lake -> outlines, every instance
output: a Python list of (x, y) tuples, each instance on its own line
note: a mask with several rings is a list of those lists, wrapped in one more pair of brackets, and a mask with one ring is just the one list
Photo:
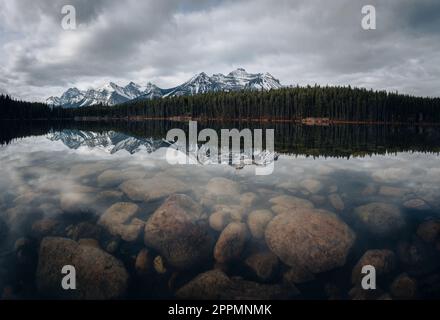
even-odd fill
[[(189, 165), (172, 165), (165, 158), (172, 143), (165, 139), (167, 132), (175, 127), (188, 131), (188, 123), (156, 121), (134, 122), (2, 122), (0, 132), (0, 293), (4, 299), (53, 298), (92, 299), (354, 299), (440, 299), (440, 127), (369, 126), (365, 125), (310, 126), (281, 123), (199, 123), (199, 128), (227, 129), (262, 128), (275, 130), (275, 154), (273, 174), (261, 176), (255, 174), (255, 162), (238, 167), (226, 161), (222, 164), (196, 163)], [(366, 290), (362, 286), (363, 266), (375, 267), (376, 290)], [(64, 266), (74, 266), (74, 278), (71, 270), (62, 273)]]

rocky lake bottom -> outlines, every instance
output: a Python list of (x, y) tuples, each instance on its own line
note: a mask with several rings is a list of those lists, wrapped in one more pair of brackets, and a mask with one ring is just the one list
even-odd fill
[[(440, 299), (440, 156), (435, 153), (409, 152), (346, 158), (316, 157), (280, 154), (271, 176), (256, 176), (252, 165), (239, 169), (227, 165), (169, 165), (165, 159), (166, 148), (149, 149), (139, 144), (133, 149), (126, 148), (129, 140), (118, 142), (118, 151), (110, 142), (91, 145), (78, 138), (75, 147), (53, 134), (23, 138), (0, 147), (0, 298), (8, 299), (317, 299)], [(364, 290), (361, 286), (363, 265), (372, 265), (376, 268), (377, 290)], [(77, 290), (63, 290), (61, 270), (67, 264), (76, 268)], [(91, 140), (104, 139), (99, 135), (87, 135)]]

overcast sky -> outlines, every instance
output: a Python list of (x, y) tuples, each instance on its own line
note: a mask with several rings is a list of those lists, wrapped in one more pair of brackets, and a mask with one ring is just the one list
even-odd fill
[[(434, 0), (275, 0), (211, 1), (144, 0), (0, 0), (0, 90), (26, 100), (43, 100), (52, 95), (59, 95), (68, 88), (74, 86), (85, 89), (111, 81), (124, 85), (131, 81), (141, 84), (151, 82), (166, 88), (182, 83), (197, 72), (226, 73), (241, 66), (249, 72), (270, 72), (284, 84), (348, 85), (391, 90), (418, 95), (440, 96), (440, 0)], [(68, 3), (74, 5), (77, 11), (78, 30), (66, 31), (61, 28), (61, 8)], [(377, 11), (377, 30), (364, 31), (361, 26), (361, 7), (368, 4), (374, 4)]]

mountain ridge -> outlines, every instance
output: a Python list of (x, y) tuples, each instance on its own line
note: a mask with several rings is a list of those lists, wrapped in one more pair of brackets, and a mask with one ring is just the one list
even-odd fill
[(225, 75), (220, 73), (209, 76), (203, 72), (195, 75), (181, 85), (167, 89), (161, 88), (149, 82), (144, 86), (131, 82), (123, 87), (111, 82), (101, 87), (95, 89), (81, 90), (77, 88), (70, 88), (63, 93), (60, 97), (51, 97), (46, 100), (46, 103), (53, 106), (61, 106), (64, 108), (73, 108), (89, 106), (101, 104), (111, 106), (123, 103), (137, 99), (143, 99), (147, 100), (167, 97), (182, 96), (186, 96), (204, 93), (225, 91), (224, 92), (247, 90), (265, 90), (278, 89), (283, 87), (279, 80), (274, 77), (269, 73), (248, 73), (244, 68), (239, 68)]

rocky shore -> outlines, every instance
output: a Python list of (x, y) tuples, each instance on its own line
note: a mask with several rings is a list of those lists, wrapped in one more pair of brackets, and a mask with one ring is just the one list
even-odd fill
[[(22, 187), (20, 195), (10, 198), (3, 195), (0, 219), (0, 292), (3, 299), (28, 298), (109, 299), (145, 298), (210, 299), (410, 299), (440, 297), (440, 233), (439, 198), (430, 194), (401, 187), (397, 183), (403, 173), (392, 170), (377, 173), (367, 182), (350, 189), (341, 181), (333, 179), (334, 169), (323, 166), (318, 167), (319, 177), (279, 179), (269, 188), (259, 182), (258, 178), (227, 172), (220, 176), (214, 176), (207, 170), (191, 177), (185, 168), (176, 167), (157, 172), (111, 168), (103, 164), (90, 163), (70, 167), (70, 174), (77, 179), (70, 184), (68, 192), (64, 190), (49, 200), (46, 195), (59, 190), (56, 181), (31, 188)], [(375, 266), (377, 274), (377, 290), (367, 291), (361, 288), (361, 270), (364, 265)], [(75, 265), (78, 290), (62, 290), (63, 265)], [(23, 174), (32, 174), (32, 168), (27, 168)]]

